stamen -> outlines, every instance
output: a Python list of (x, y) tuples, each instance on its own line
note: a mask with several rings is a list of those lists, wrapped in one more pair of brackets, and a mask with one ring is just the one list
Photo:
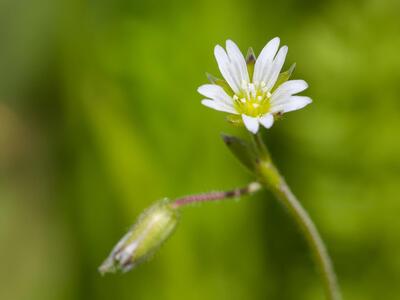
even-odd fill
[(249, 85), (249, 89), (252, 97), (255, 98), (257, 94), (257, 92), (254, 84), (250, 83)]

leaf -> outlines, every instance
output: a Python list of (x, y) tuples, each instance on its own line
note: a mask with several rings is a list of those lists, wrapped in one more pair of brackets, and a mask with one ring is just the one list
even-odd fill
[(241, 163), (244, 166), (251, 172), (254, 173), (258, 159), (255, 151), (252, 145), (245, 141), (237, 137), (223, 134), (221, 134), (222, 139), (229, 149), (233, 154)]

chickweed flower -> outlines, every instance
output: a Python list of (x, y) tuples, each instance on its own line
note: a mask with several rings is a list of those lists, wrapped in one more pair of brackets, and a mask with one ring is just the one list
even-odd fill
[(226, 50), (218, 44), (215, 48), (214, 54), (224, 80), (210, 77), (211, 84), (206, 84), (199, 87), (197, 91), (208, 99), (202, 100), (202, 104), (213, 109), (239, 116), (247, 129), (254, 134), (258, 132), (260, 124), (266, 128), (270, 128), (274, 122), (274, 117), (284, 113), (301, 109), (313, 101), (308, 97), (295, 95), (305, 90), (308, 86), (304, 80), (289, 80), (293, 67), (288, 71), (281, 73), (288, 49), (286, 45), (279, 49), (280, 40), (277, 36), (265, 45), (257, 60), (251, 48), (246, 60), (234, 41), (226, 40)]

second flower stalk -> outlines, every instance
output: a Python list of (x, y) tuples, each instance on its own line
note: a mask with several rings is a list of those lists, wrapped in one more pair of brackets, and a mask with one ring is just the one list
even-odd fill
[(244, 187), (226, 191), (221, 191), (185, 196), (172, 201), (166, 198), (156, 202), (139, 216), (136, 222), (120, 241), (118, 242), (109, 255), (99, 268), (101, 274), (119, 271), (126, 272), (151, 258), (164, 242), (169, 238), (176, 228), (180, 217), (180, 212), (181, 208), (187, 205), (198, 203), (223, 200), (232, 198), (236, 198), (255, 193), (263, 187), (257, 182), (253, 182)]

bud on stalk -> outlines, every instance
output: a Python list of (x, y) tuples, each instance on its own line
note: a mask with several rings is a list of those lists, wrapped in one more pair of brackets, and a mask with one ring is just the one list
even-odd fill
[(173, 208), (168, 199), (164, 199), (154, 204), (140, 215), (137, 221), (130, 230), (118, 243), (114, 248), (108, 257), (99, 268), (100, 273), (114, 272), (119, 270), (126, 272), (130, 270), (145, 261), (153, 255), (167, 238), (172, 234), (178, 222), (179, 216), (177, 209)]

